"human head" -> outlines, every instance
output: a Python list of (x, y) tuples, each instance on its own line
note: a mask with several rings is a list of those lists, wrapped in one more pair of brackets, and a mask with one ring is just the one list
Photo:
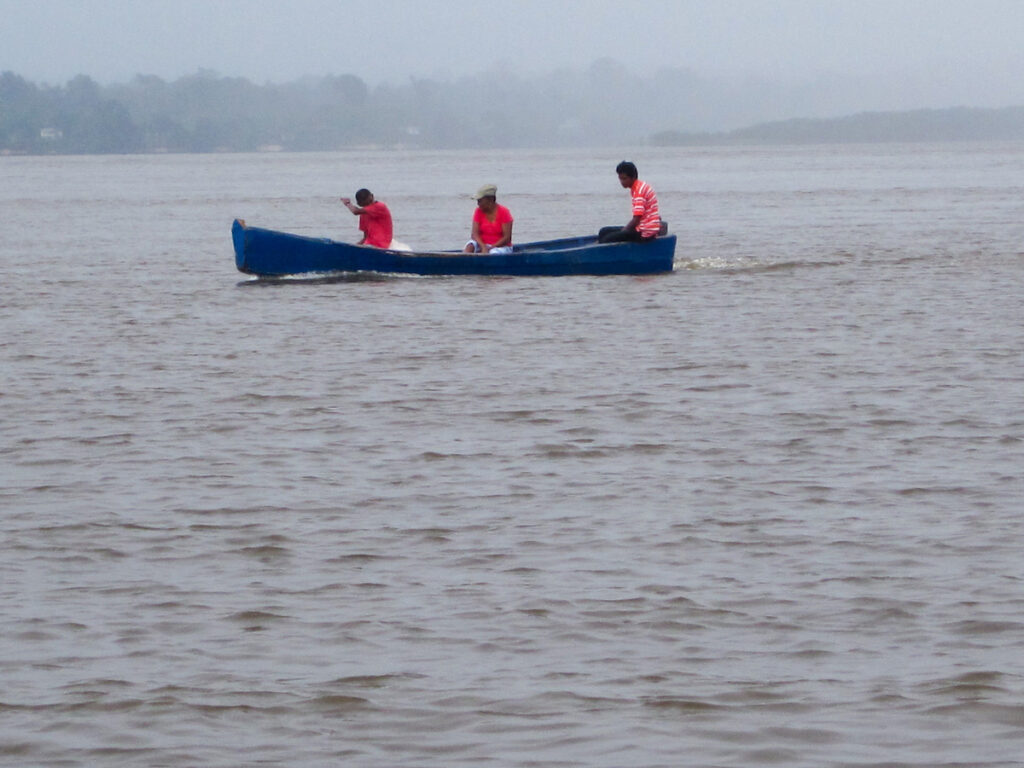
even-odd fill
[(373, 201), (373, 195), (367, 188), (360, 188), (355, 194), (356, 203), (360, 206), (365, 206), (369, 204)]
[(479, 208), (489, 211), (495, 205), (497, 188), (496, 185), (483, 185), (477, 192), (475, 196)]
[(634, 163), (627, 161), (622, 161), (616, 167), (616, 172), (618, 175), (620, 183), (624, 188), (629, 188), (638, 179), (638, 172)]

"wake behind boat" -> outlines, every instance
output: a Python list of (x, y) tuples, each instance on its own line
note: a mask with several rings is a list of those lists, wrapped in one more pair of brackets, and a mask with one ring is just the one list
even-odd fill
[(235, 219), (232, 228), (236, 265), (241, 272), (262, 277), (275, 277), (309, 273), (362, 272), (421, 275), (553, 276), (580, 275), (628, 275), (651, 274), (672, 271), (676, 239), (674, 235), (659, 236), (649, 243), (630, 242), (598, 243), (596, 235), (551, 240), (516, 245), (510, 254), (477, 254), (458, 251), (411, 252), (377, 248), (247, 226), (243, 220)]

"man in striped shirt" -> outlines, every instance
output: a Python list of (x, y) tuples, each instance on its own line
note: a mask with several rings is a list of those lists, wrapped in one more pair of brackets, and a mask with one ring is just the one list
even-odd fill
[(634, 163), (623, 160), (616, 168), (621, 186), (630, 190), (633, 216), (624, 227), (604, 227), (599, 234), (599, 241), (603, 243), (629, 241), (648, 242), (653, 240), (659, 233), (661, 225), (657, 198), (652, 186), (638, 179), (638, 172)]

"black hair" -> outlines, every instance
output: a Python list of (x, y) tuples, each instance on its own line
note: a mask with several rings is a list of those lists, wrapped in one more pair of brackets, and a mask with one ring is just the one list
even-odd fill
[(634, 163), (627, 161), (622, 161), (616, 166), (616, 174), (624, 174), (631, 178), (636, 179), (638, 178), (638, 172)]
[(369, 200), (371, 196), (371, 192), (368, 189), (362, 188), (355, 193), (355, 198), (358, 205), (362, 206), (366, 204)]

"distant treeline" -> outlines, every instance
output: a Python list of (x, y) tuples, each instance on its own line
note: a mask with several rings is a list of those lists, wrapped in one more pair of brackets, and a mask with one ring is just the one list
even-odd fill
[(362, 146), (439, 148), (592, 145), (616, 141), (644, 141), (651, 131), (610, 104), (635, 97), (639, 88), (658, 89), (657, 81), (645, 85), (611, 60), (596, 62), (586, 73), (563, 72), (528, 80), (503, 72), (485, 72), (448, 83), (412, 78), (404, 84), (370, 87), (355, 74), (308, 78), (284, 84), (257, 84), (204, 71), (169, 82), (155, 76), (137, 76), (128, 83), (103, 86), (82, 74), (61, 86), (37, 85), (10, 71), (0, 75), (0, 153), (105, 153), (288, 150), (330, 150)]
[[(171, 82), (141, 74), (126, 84), (101, 85), (83, 74), (59, 86), (35, 84), (12, 72), (0, 73), (0, 154), (94, 154), (101, 153), (335, 150), (362, 147), (459, 148), (591, 146), (632, 144), (687, 145), (691, 144), (1024, 139), (1024, 107), (998, 110), (964, 109), (866, 113), (839, 119), (809, 119), (761, 122), (783, 109), (802, 114), (831, 113), (838, 97), (830, 82), (793, 92), (769, 83), (747, 82), (732, 85), (700, 77), (688, 70), (668, 69), (646, 77), (637, 76), (612, 59), (600, 59), (584, 71), (561, 70), (541, 76), (521, 77), (499, 68), (445, 82), (413, 78), (400, 85), (383, 84), (371, 88), (355, 74), (310, 78), (283, 84), (257, 84), (203, 70)], [(728, 132), (701, 132), (702, 127), (722, 125), (753, 125)]]
[(725, 144), (794, 144), (906, 142), (991, 141), (1024, 141), (1024, 106), (999, 109), (961, 108), (917, 110), (901, 112), (869, 112), (833, 119), (794, 119), (764, 123), (728, 132), (714, 133), (659, 132), (652, 137), (652, 143), (662, 146)]

